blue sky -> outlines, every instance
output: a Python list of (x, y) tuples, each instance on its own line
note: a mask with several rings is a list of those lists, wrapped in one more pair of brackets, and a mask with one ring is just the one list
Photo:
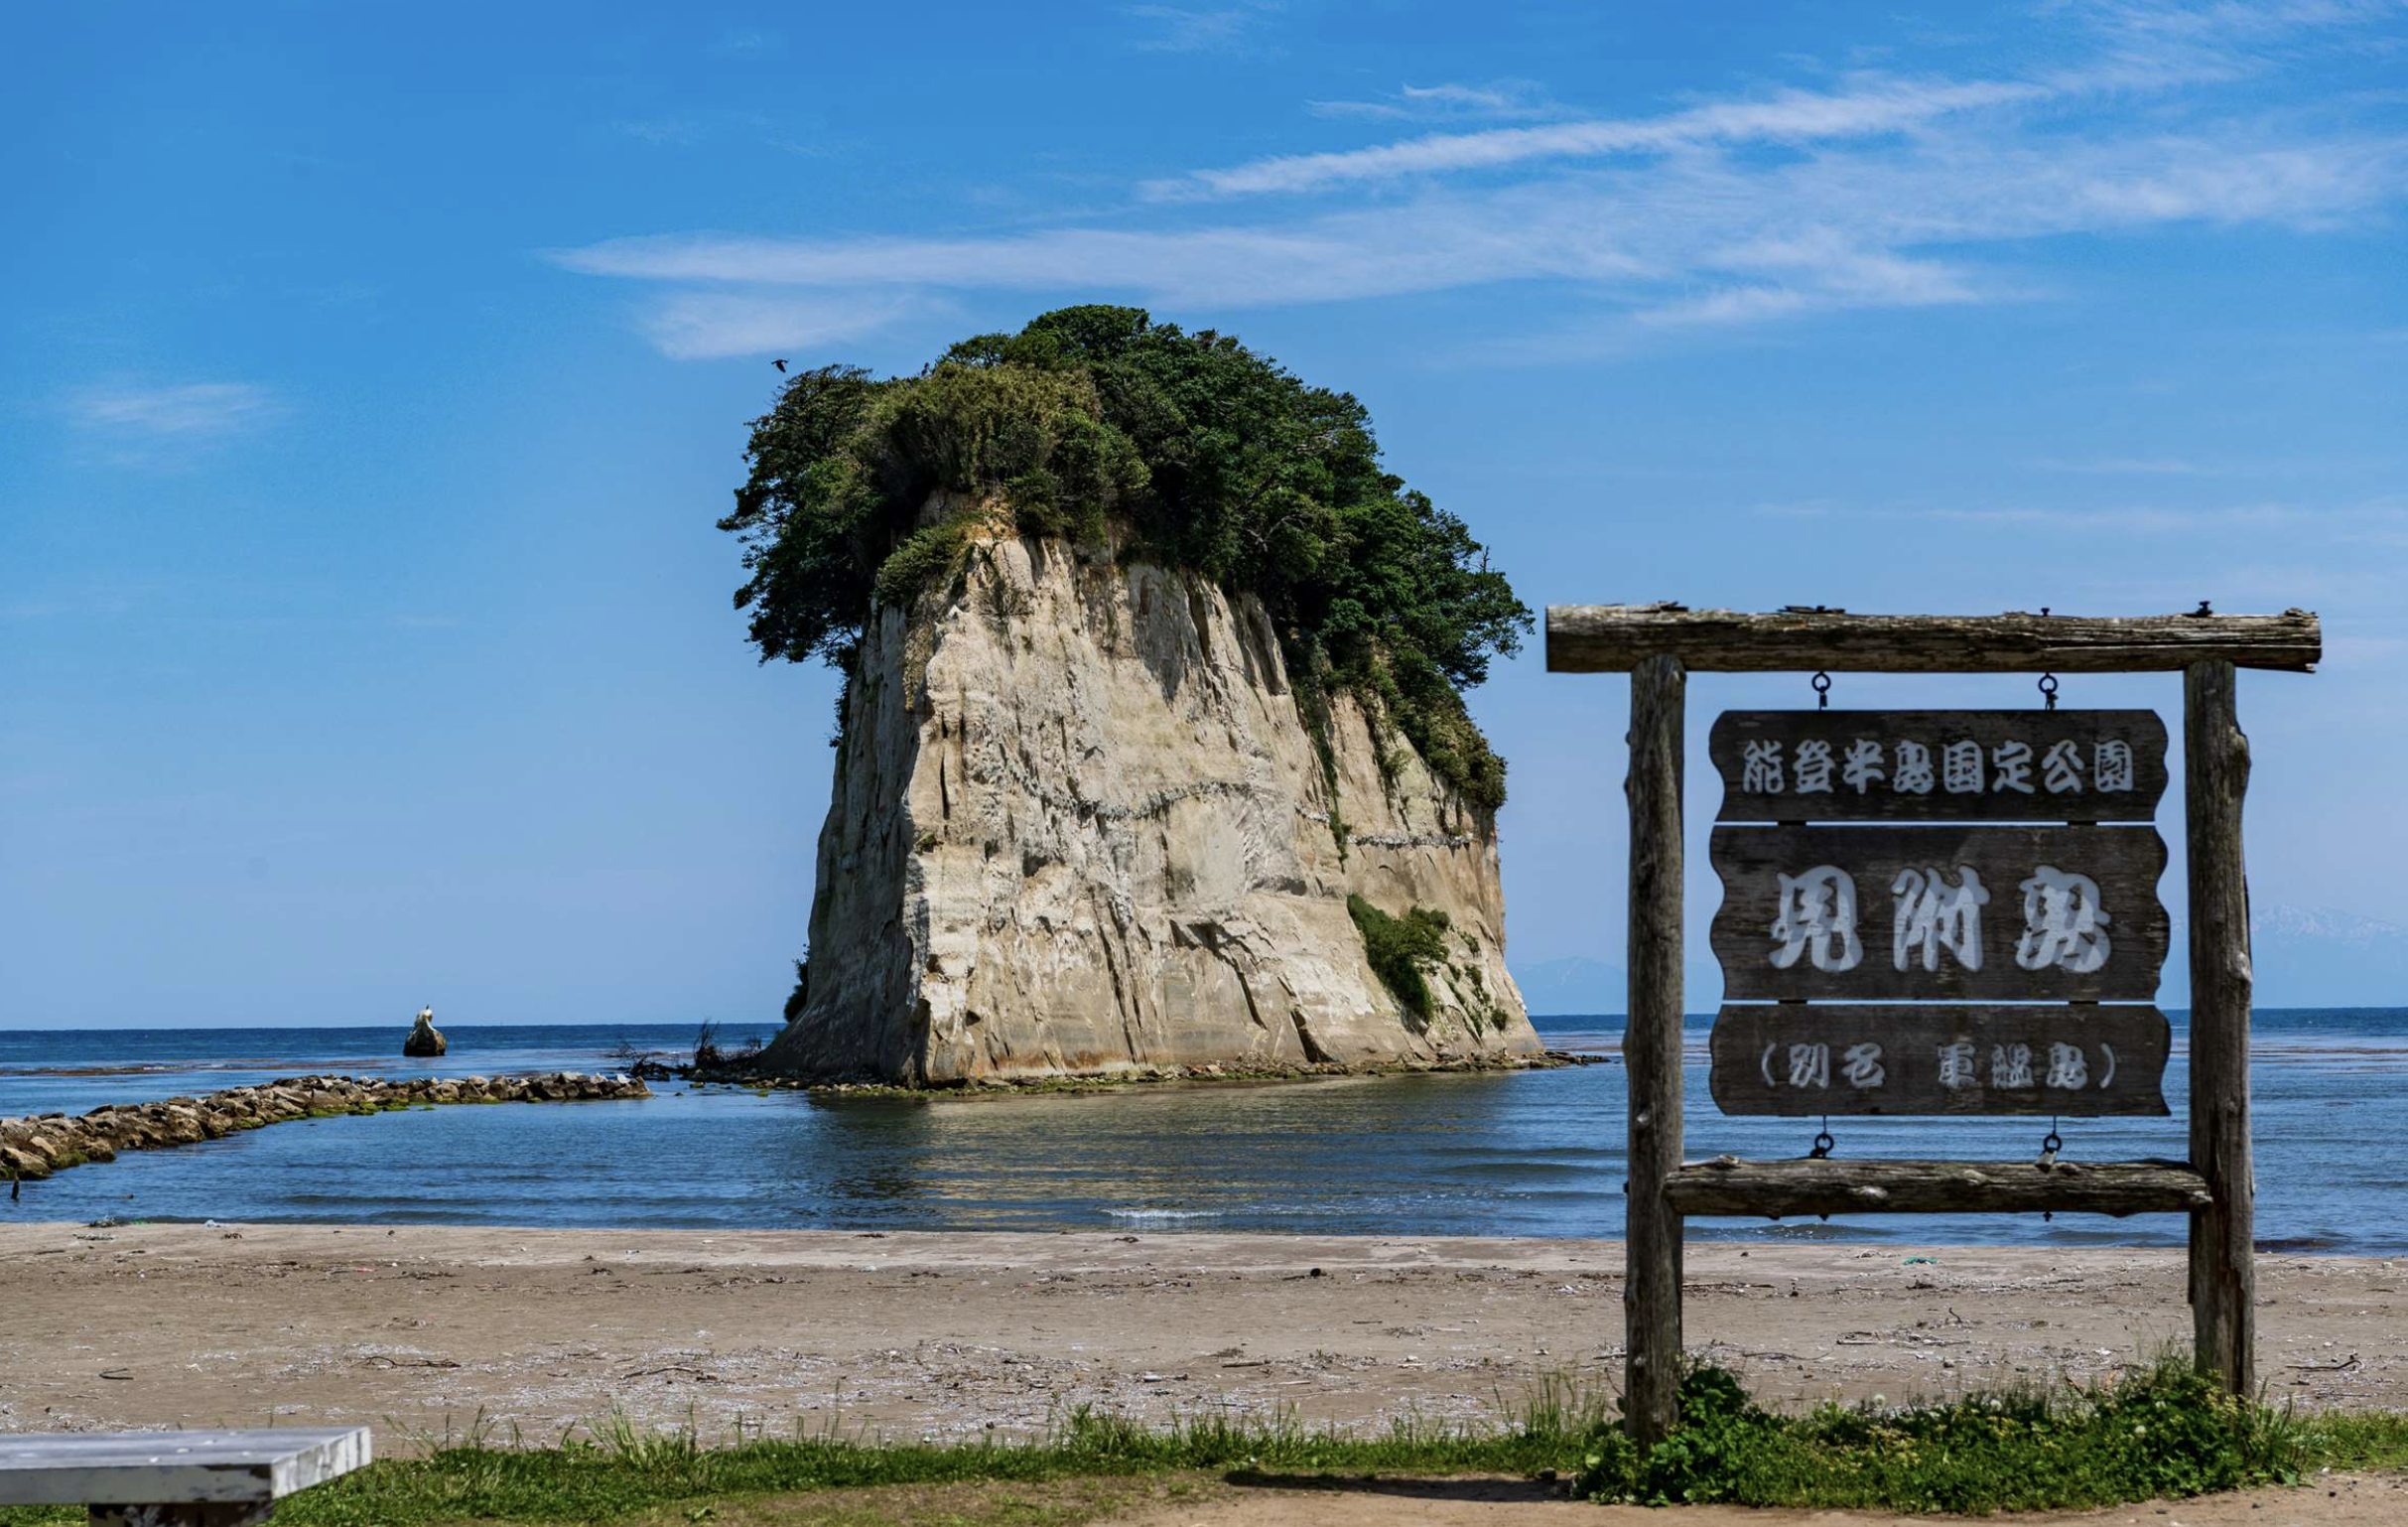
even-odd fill
[[(772, 1014), (802, 943), (829, 763), (827, 671), (754, 665), (729, 602), (736, 549), (715, 531), (778, 356), (911, 370), (949, 341), (1075, 300), (1133, 301), (1189, 326), (1217, 326), (1370, 405), (1393, 467), (1474, 524), (1531, 604), (1674, 598), (1699, 606), (2112, 613), (2316, 608), (2328, 623), (2326, 670), (2243, 683), (2258, 760), (2249, 827), (2256, 896), (2408, 923), (2399, 762), (2408, 758), (2407, 9), (2380, 3), (1693, 6), (1287, 4), (804, 7), (317, 5), (14, 7), (0, 24), (0, 162), (12, 214), (0, 254), (0, 1025), (399, 1022), (424, 1001), (455, 1022), (738, 1018)], [(1472, 700), (1515, 771), (1502, 830), (1515, 960), (1620, 951), (1622, 683), (1542, 673), (1535, 645)], [(2030, 680), (1842, 681), (1838, 704), (2026, 704)], [(1804, 679), (1699, 678), (1690, 698), (1698, 733), (1724, 706), (1809, 703)], [(2066, 703), (2178, 705), (2176, 679), (2081, 679)], [(1716, 894), (1696, 851), (1691, 921), (1701, 930)]]

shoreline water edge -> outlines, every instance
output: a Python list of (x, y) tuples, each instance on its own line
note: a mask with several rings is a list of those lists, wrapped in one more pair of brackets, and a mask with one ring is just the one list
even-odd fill
[[(177, 1150), (126, 1153), (113, 1166), (22, 1180), (0, 1223), (96, 1219), (726, 1229), (1152, 1231), (1611, 1237), (1621, 1229), (1623, 1078), (1611, 1020), (1542, 1023), (1548, 1047), (1590, 1063), (1530, 1070), (1314, 1076), (1299, 1084), (1232, 1076), (1174, 1083), (1067, 1083), (914, 1093), (656, 1080), (648, 1097), (566, 1108), (346, 1109), (275, 1130), (238, 1130)], [(634, 1071), (637, 1059), (691, 1055), (696, 1031), (687, 1025), (516, 1028), (451, 1024), (446, 1057), (401, 1058), (398, 1029), (0, 1033), (0, 1120), (117, 1106), (173, 1136), (172, 1100), (261, 1085), (305, 1070), (415, 1090), (469, 1078)], [(2262, 1013), (2255, 1043), (2262, 1250), (2408, 1255), (2408, 1175), (2367, 1156), (2363, 1142), (2408, 1131), (2408, 1011), (2325, 1010)], [(1692, 1237), (1772, 1243), (2167, 1245), (2181, 1241), (2180, 1216), (1914, 1217), (1696, 1221)], [(1687, 1035), (1691, 1156), (1772, 1160), (1804, 1153), (1817, 1121), (1721, 1117), (1707, 1092), (1702, 1020)], [(2173, 1117), (2061, 1121), (2067, 1160), (2107, 1161), (2184, 1155), (2182, 1033), (2168, 1085)], [(2029, 1162), (2050, 1120), (2007, 1119), (1944, 1124), (1949, 1155)], [(1840, 1157), (1935, 1155), (1930, 1121), (1833, 1118)], [(769, 1030), (729, 1025), (719, 1041), (732, 1051)]]

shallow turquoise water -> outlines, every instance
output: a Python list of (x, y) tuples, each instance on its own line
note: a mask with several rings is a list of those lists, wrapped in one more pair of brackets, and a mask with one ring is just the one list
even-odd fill
[[(611, 1226), (1224, 1230), (1615, 1237), (1622, 1227), (1624, 1089), (1618, 1062), (1540, 1072), (926, 1100), (845, 1099), (667, 1086), (647, 1102), (457, 1108), (288, 1124), (180, 1150), (137, 1154), (33, 1184), (0, 1210), (12, 1219), (121, 1218)], [(2259, 1014), (2254, 1051), (2260, 1237), (2309, 1249), (2408, 1253), (2408, 1010), (2306, 1010)], [(447, 1027), (454, 1050), (440, 1062), (401, 1060), (398, 1029), (0, 1033), (0, 1116), (194, 1093), (311, 1069), (387, 1075), (611, 1068), (611, 1047), (690, 1048), (691, 1029)], [(2180, 1242), (2179, 1217), (1910, 1217), (1780, 1223), (1696, 1221), (1699, 1235), (2051, 1244)], [(2048, 1121), (1834, 1120), (1839, 1155), (2031, 1159)], [(1689, 1031), (1688, 1154), (1802, 1155), (1815, 1122), (1722, 1118), (1706, 1094), (1702, 1018)], [(2066, 1121), (2068, 1154), (2094, 1160), (2185, 1155), (2180, 1020), (2166, 1121)], [(1550, 1044), (1611, 1054), (1620, 1041), (1618, 1020), (1542, 1020)], [(74, 1067), (142, 1068), (75, 1076)]]

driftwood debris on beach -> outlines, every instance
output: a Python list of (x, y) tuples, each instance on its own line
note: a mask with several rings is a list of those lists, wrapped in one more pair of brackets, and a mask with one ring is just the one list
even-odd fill
[(548, 1074), (489, 1077), (422, 1077), (393, 1081), (326, 1075), (289, 1078), (207, 1094), (149, 1103), (104, 1105), (79, 1116), (52, 1114), (0, 1121), (0, 1167), (13, 1179), (40, 1180), (67, 1167), (112, 1160), (119, 1151), (168, 1149), (290, 1120), (373, 1113), (440, 1104), (618, 1100), (650, 1096), (641, 1079), (561, 1072)]

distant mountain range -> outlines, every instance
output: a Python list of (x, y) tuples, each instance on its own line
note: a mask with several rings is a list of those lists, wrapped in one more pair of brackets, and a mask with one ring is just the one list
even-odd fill
[[(1626, 1009), (1627, 975), (1624, 967), (1584, 957), (1572, 956), (1523, 964), (1509, 959), (1508, 965), (1524, 995), (1528, 1010), (1533, 1016), (1622, 1014)], [(1717, 966), (1692, 962), (1684, 967), (1684, 1007), (1691, 1012), (1708, 1011), (1719, 1005), (1720, 977)]]
[[(2263, 1007), (2408, 1007), (2408, 927), (2331, 908), (2269, 903), (2252, 908), (2252, 944), (2256, 1005)], [(2178, 1007), (2188, 1004), (2187, 923), (2179, 917), (2174, 922), (2174, 941), (2161, 990), (2161, 1006)]]
[[(2408, 1007), (2408, 928), (2339, 909), (2273, 903), (2254, 907), (2252, 933), (2257, 1005), (2270, 1008), (2341, 1007)], [(1619, 1014), (1625, 1010), (1627, 978), (1623, 966), (1580, 956), (1508, 963), (1533, 1015)], [(2187, 927), (2178, 918), (2159, 999), (2161, 1006), (2182, 1007), (2188, 1004)], [(1719, 1004), (1720, 971), (1710, 963), (1689, 962), (1684, 971), (1685, 1007), (1692, 1012), (1708, 1011)]]

